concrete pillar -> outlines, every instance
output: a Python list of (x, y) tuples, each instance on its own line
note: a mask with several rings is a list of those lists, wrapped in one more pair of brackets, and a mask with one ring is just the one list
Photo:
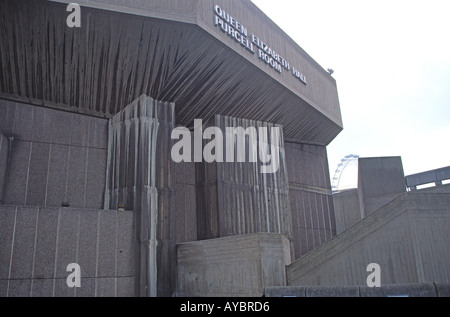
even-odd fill
[[(282, 127), (274, 124), (217, 115), (203, 127), (216, 126), (224, 133), (224, 162), (198, 163), (196, 175), (197, 182), (198, 236), (200, 240), (261, 232), (268, 233), (280, 233), (291, 239), (292, 235), (292, 225), (289, 198), (289, 192)], [(270, 163), (278, 160), (279, 168), (273, 173), (262, 173), (262, 166), (267, 163), (262, 163), (260, 150), (263, 143), (267, 145), (274, 146), (270, 152), (272, 156)], [(226, 128), (239, 129), (249, 132), (255, 127), (256, 135), (247, 135), (242, 139), (245, 150), (245, 163), (238, 161), (239, 139), (230, 135)], [(234, 162), (227, 161), (226, 155), (234, 150)], [(250, 153), (258, 154), (255, 162), (251, 161)], [(267, 128), (268, 135), (260, 132), (259, 128)], [(280, 135), (276, 135), (274, 128), (279, 128)], [(211, 141), (205, 140), (204, 145)]]
[(175, 290), (176, 263), (174, 201), (174, 165), (170, 157), (172, 141), (171, 134), (174, 127), (174, 104), (156, 101), (146, 96), (142, 96), (130, 105), (114, 116), (109, 123), (109, 133), (107, 179), (105, 195), (105, 210), (116, 209), (122, 204), (127, 209), (136, 211), (136, 238), (139, 245), (137, 255), (137, 273), (136, 290), (138, 296), (172, 296)]

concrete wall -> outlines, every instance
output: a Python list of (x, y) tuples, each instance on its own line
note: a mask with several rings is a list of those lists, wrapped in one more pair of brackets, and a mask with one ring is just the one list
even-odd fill
[[(69, 297), (78, 296), (82, 297), (103, 296), (135, 296), (134, 283), (134, 213), (128, 211), (122, 212), (98, 210), (40, 207), (10, 206), (0, 206), (0, 266), (0, 297), (26, 297), (30, 296), (45, 297)], [(81, 267), (81, 288), (69, 288), (65, 282), (69, 274), (66, 270), (69, 263), (78, 263)]]
[(362, 221), (345, 231), (329, 242), (298, 260), (287, 268), (288, 285), (297, 286), (334, 286), (365, 285), (368, 274), (365, 270), (370, 263), (378, 263), (381, 267), (381, 284), (418, 283), (450, 283), (450, 254), (447, 249), (450, 244), (450, 197), (446, 194), (433, 194), (405, 193), (393, 201)]
[(13, 137), (12, 148), (9, 164), (6, 168), (8, 172), (5, 195), (3, 199), (3, 204), (18, 205), (60, 207), (63, 202), (68, 202), (72, 208), (84, 208), (99, 209), (103, 208), (103, 198), (105, 186), (107, 146), (107, 120), (88, 116), (18, 103), (0, 99), (0, 133), (7, 137)]
[(295, 258), (298, 258), (328, 241), (336, 234), (336, 227), (328, 165), (327, 158), (326, 148), (322, 146), (285, 142), (286, 161), (289, 184), (289, 194), (293, 232), (293, 242), (295, 254)]
[(278, 234), (253, 234), (194, 242), (179, 245), (177, 250), (178, 258), (178, 296), (199, 297), (230, 296), (228, 297), (242, 296), (247, 297), (252, 296), (259, 297), (264, 294), (264, 288), (268, 286), (286, 286), (285, 265), (290, 263), (289, 241), (283, 236)]
[(333, 194), (333, 202), (335, 214), (336, 222), (336, 228), (337, 234), (339, 234), (352, 226), (361, 220), (360, 202), (358, 195), (358, 189), (350, 189)]
[(400, 194), (406, 192), (406, 186), (401, 157), (381, 157), (377, 158), (360, 158), (358, 162), (358, 194), (360, 201), (360, 206), (363, 218), (368, 216), (378, 209), (392, 200)]

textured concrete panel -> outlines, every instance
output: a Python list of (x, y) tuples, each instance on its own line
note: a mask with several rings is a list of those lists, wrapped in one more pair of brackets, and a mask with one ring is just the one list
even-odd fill
[(15, 228), (16, 208), (14, 207), (0, 206), (0, 264), (0, 280), (7, 279), (9, 278), (10, 267), (11, 263), (11, 254), (13, 239)]
[(52, 124), (51, 128), (52, 134), (52, 143), (70, 145), (71, 141), (71, 135), (72, 129), (70, 128), (73, 114), (71, 113), (60, 111), (52, 111)]
[(31, 293), (31, 279), (20, 279), (18, 280), (10, 280), (8, 295), (8, 297), (30, 297)]
[(26, 205), (33, 206), (44, 206), (46, 199), (46, 191), (48, 174), (49, 162), (49, 156), (50, 146), (49, 144), (41, 143), (34, 142), (32, 147), (29, 170), (26, 199)]
[(51, 146), (47, 188), (46, 199), (46, 206), (56, 207), (60, 207), (62, 203), (66, 198), (66, 188), (68, 180), (68, 168), (69, 146), (65, 145), (52, 144)]
[(28, 165), (30, 157), (31, 147), (31, 143), (29, 142), (14, 140), (12, 147), (11, 159), (10, 168), (7, 180), (6, 191), (4, 199), (5, 204), (12, 205), (24, 205), (25, 203), (28, 175)]
[(290, 262), (289, 242), (284, 236), (276, 234), (254, 234), (194, 242), (178, 245), (177, 249), (178, 259), (178, 296), (263, 296), (265, 286), (285, 286), (285, 265)]
[(97, 149), (89, 148), (88, 151), (88, 164), (87, 168), (86, 191), (86, 195), (85, 208), (96, 209), (100, 209), (103, 207), (103, 203), (106, 180), (106, 171), (107, 151), (102, 149)]
[(84, 210), (80, 214), (80, 223), (78, 239), (78, 251), (77, 262), (81, 268), (82, 278), (92, 278), (96, 276), (98, 253), (97, 255), (98, 239), (98, 225), (99, 215), (100, 211), (94, 210)]
[(31, 279), (32, 275), (35, 243), (36, 225), (38, 212), (38, 208), (24, 207), (18, 207), (17, 210), (16, 225), (15, 229), (13, 253), (11, 271), (11, 279)]
[(89, 146), (95, 148), (103, 149), (107, 149), (108, 127), (108, 120), (99, 118), (95, 118), (91, 117), (90, 119), (89, 128)]
[(358, 164), (358, 194), (360, 202), (360, 208), (364, 217), (369, 215), (402, 193), (406, 192), (406, 184), (401, 157), (381, 157), (379, 158), (360, 158)]
[(79, 217), (81, 212), (80, 210), (73, 209), (61, 208), (59, 222), (59, 227), (57, 241), (56, 273), (56, 278), (67, 278), (68, 275), (67, 270), (67, 266), (72, 263), (77, 263), (77, 250), (78, 228)]
[(13, 131), (15, 112), (16, 108), (14, 102), (9, 101), (2, 99), (0, 99), (0, 133), (1, 133), (8, 137), (9, 136), (13, 136)]
[(446, 284), (436, 283), (436, 287), (438, 296), (441, 297), (450, 297), (450, 284)]
[(98, 268), (97, 277), (111, 277), (116, 276), (116, 263), (117, 241), (116, 231), (117, 221), (117, 211), (101, 211), (100, 214), (99, 234), (98, 263)]
[(90, 117), (88, 116), (73, 114), (71, 120), (71, 131), (72, 129), (70, 144), (74, 146), (80, 146), (85, 147), (89, 146), (89, 129)]
[(54, 280), (54, 297), (58, 297), (62, 298), (69, 297), (75, 297), (75, 288), (72, 288), (68, 287), (66, 278), (62, 278), (64, 279), (58, 279)]
[(36, 244), (36, 248), (34, 258), (34, 266), (33, 279), (48, 279), (54, 277), (54, 271), (56, 252), (56, 245), (58, 225), (59, 208), (39, 208)]
[(94, 278), (87, 278), (82, 276), (81, 283), (81, 287), (76, 289), (75, 291), (76, 293), (76, 297), (95, 297), (96, 285), (96, 279)]
[(68, 173), (66, 201), (70, 203), (70, 207), (75, 208), (85, 208), (86, 179), (87, 165), (87, 148), (75, 147), (70, 147), (69, 160), (69, 173)]
[(52, 137), (52, 119), (54, 110), (46, 108), (40, 107), (35, 107), (34, 114), (34, 119), (32, 128), (33, 134), (33, 141), (38, 142), (42, 142), (51, 143)]
[(23, 140), (32, 141), (32, 135), (33, 129), (32, 131), (34, 112), (34, 106), (23, 104), (17, 104), (16, 102), (16, 107), (14, 121), (14, 138), (19, 140)]
[(5, 189), (8, 165), (8, 164), (9, 142), (7, 137), (4, 135), (0, 133), (0, 204), (2, 204), (4, 191)]
[(96, 289), (96, 297), (115, 297), (116, 295), (116, 278), (97, 278), (96, 281), (97, 284)]
[(265, 289), (264, 296), (267, 297), (306, 297), (306, 291), (307, 287), (266, 287)]
[(117, 216), (117, 275), (119, 277), (130, 277), (135, 275), (135, 270), (136, 248), (134, 226), (134, 217), (135, 215), (133, 211), (126, 211), (124, 212), (118, 212)]
[(8, 282), (9, 284), (8, 280), (0, 280), (0, 297), (5, 297), (7, 296), (8, 288)]
[(357, 286), (352, 287), (348, 286), (346, 287), (307, 287), (306, 290), (306, 297), (359, 297), (359, 287)]
[(121, 277), (117, 278), (117, 297), (134, 297), (135, 295), (135, 278), (131, 277), (132, 278), (119, 278)]
[(363, 297), (437, 297), (436, 289), (434, 284), (398, 284), (396, 285), (384, 285), (380, 288), (371, 288), (364, 286), (360, 287), (360, 296)]
[(31, 296), (34, 297), (52, 297), (53, 295), (53, 288), (54, 280), (52, 279), (36, 279), (32, 280), (32, 291)]

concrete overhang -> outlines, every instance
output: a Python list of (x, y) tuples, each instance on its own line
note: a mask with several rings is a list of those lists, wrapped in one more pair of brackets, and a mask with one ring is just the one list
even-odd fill
[[(271, 122), (283, 125), (286, 139), (323, 145), (327, 145), (342, 131), (342, 121), (335, 80), (307, 54), (286, 34), (249, 0), (78, 0), (81, 7), (81, 28), (70, 28), (66, 25), (68, 1), (20, 0), (2, 0), (0, 7), (2, 18), (0, 22), (0, 97), (26, 101), (37, 104), (109, 118), (144, 93), (158, 100), (176, 102), (176, 124), (190, 126), (195, 118), (208, 119), (217, 114)], [(266, 43), (289, 63), (291, 69), (279, 72), (259, 58), (256, 45), (253, 54), (215, 24), (216, 4), (247, 29), (250, 42), (253, 34)], [(292, 72), (293, 66), (305, 76), (307, 85), (295, 77)]]

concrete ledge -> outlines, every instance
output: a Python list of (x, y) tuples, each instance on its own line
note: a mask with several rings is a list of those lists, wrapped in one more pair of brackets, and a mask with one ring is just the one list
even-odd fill
[(360, 296), (363, 297), (437, 297), (435, 286), (431, 282), (426, 284), (409, 284), (387, 285), (382, 286), (384, 287), (378, 288), (360, 287)]
[(325, 287), (296, 286), (280, 287), (267, 287), (264, 293), (265, 297), (450, 297), (450, 284), (421, 283), (423, 284), (406, 284), (384, 285), (380, 288), (371, 288), (364, 286)]

